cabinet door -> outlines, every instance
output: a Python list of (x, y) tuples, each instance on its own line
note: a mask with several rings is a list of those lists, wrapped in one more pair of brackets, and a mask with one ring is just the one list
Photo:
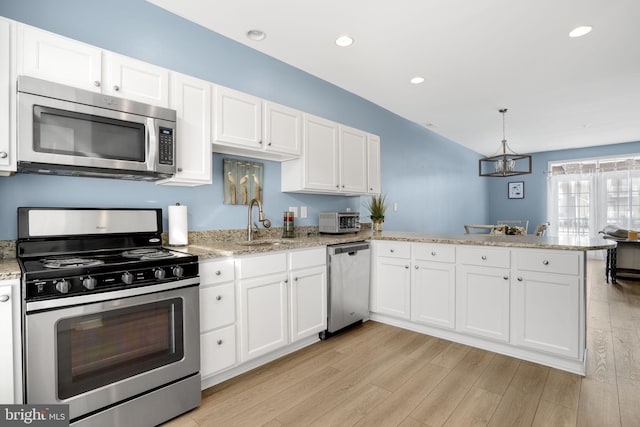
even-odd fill
[(211, 125), (212, 85), (208, 82), (178, 73), (172, 73), (172, 82), (171, 107), (177, 111), (177, 140), (176, 150), (177, 172), (173, 178), (159, 182), (160, 184), (194, 186), (212, 183)]
[(200, 331), (202, 332), (214, 329), (223, 326), (235, 323), (235, 287), (234, 282), (217, 285), (200, 285)]
[(326, 329), (327, 319), (327, 312), (326, 267), (317, 267), (293, 271), (290, 275), (291, 297), (290, 301), (291, 307), (291, 341), (293, 342), (298, 340), (318, 333)]
[(12, 285), (3, 285), (0, 285), (0, 336), (3, 340), (0, 344), (0, 365), (2, 368), (0, 371), (0, 403), (5, 404), (14, 404), (14, 366), (13, 341), (14, 337), (13, 322), (13, 313), (12, 306), (13, 302), (12, 289)]
[(287, 328), (288, 324), (287, 313), (288, 290), (286, 274), (263, 277), (255, 279), (245, 279), (240, 282), (241, 294), (241, 359), (245, 361), (263, 355), (286, 345), (288, 341)]
[(263, 128), (264, 134), (263, 141), (266, 145), (265, 148), (267, 151), (292, 155), (291, 157), (300, 156), (302, 136), (302, 113), (298, 110), (270, 102), (265, 102), (263, 106), (264, 112)]
[(375, 294), (375, 301), (371, 310), (381, 314), (385, 314), (400, 318), (406, 319), (410, 319), (410, 261), (396, 258), (378, 257), (376, 261)]
[(456, 320), (457, 330), (471, 334), (506, 342), (509, 342), (510, 284), (509, 270), (485, 267), (465, 266), (458, 267), (456, 274), (457, 307)]
[(202, 334), (201, 339), (200, 353), (201, 365), (200, 373), (203, 378), (232, 366), (236, 363), (236, 343), (235, 324), (225, 328), (219, 329)]
[(580, 276), (529, 272), (516, 272), (516, 279), (512, 283), (513, 295), (513, 332), (514, 344), (573, 358), (579, 357), (579, 339), (581, 335), (580, 326), (580, 304), (582, 299), (580, 295)]
[(167, 108), (169, 107), (169, 70), (127, 57), (111, 53), (104, 53), (103, 93), (124, 98)]
[(255, 148), (262, 148), (262, 99), (244, 93), (220, 86), (216, 86), (215, 91), (216, 105), (214, 129), (214, 135), (215, 143), (237, 146)]
[(18, 32), (18, 74), (31, 76), (101, 93), (101, 62), (102, 51), (95, 47), (44, 31), (20, 24)]
[(381, 175), (380, 152), (380, 139), (378, 136), (369, 134), (367, 142), (367, 173), (368, 193), (373, 194), (379, 194), (381, 191)]
[(13, 125), (14, 121), (11, 119), (13, 95), (11, 71), (12, 62), (11, 57), (11, 22), (0, 18), (0, 171), (15, 171), (15, 147), (12, 139)]
[(357, 193), (362, 194), (367, 193), (367, 134), (363, 131), (340, 125), (339, 151), (340, 191), (348, 193)]
[(321, 118), (304, 114), (303, 119), (304, 171), (303, 172), (303, 188), (306, 189), (334, 192), (339, 192), (338, 177), (338, 124)]
[(455, 325), (455, 264), (443, 263), (414, 261), (411, 280), (411, 319), (416, 322), (453, 329)]

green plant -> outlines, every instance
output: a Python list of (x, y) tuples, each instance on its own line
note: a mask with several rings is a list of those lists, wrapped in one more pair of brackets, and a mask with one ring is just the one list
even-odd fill
[(385, 214), (387, 206), (385, 202), (387, 197), (383, 195), (379, 195), (377, 196), (372, 196), (368, 204), (368, 208), (370, 213), (371, 220), (380, 220), (384, 221)]

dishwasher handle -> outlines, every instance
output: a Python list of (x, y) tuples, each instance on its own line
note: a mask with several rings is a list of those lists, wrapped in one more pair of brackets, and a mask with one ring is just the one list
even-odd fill
[(364, 243), (342, 245), (328, 246), (329, 253), (335, 255), (343, 254), (347, 254), (353, 257), (359, 251), (366, 250), (370, 250), (370, 244), (366, 242), (362, 242)]

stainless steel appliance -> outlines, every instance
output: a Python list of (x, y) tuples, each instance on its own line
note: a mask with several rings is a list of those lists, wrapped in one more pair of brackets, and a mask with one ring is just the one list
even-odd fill
[(349, 233), (356, 233), (360, 231), (360, 216), (359, 212), (319, 212), (319, 232), (322, 233), (338, 234)]
[(370, 261), (370, 244), (366, 242), (356, 242), (327, 246), (328, 290), (328, 315), (327, 330), (320, 334), (320, 338), (324, 339), (336, 332), (349, 326), (360, 322), (369, 316)]
[(100, 94), (26, 76), (18, 76), (18, 128), (18, 171), (22, 172), (116, 178), (154, 181), (172, 176), (176, 170), (175, 158), (176, 146), (176, 111), (115, 97)]
[(72, 426), (156, 425), (200, 405), (199, 294), (198, 260), (196, 256), (163, 248), (161, 244), (162, 214), (161, 209), (108, 209), (18, 208), (18, 230), (17, 255), (22, 270), (24, 402), (30, 404), (68, 404)]

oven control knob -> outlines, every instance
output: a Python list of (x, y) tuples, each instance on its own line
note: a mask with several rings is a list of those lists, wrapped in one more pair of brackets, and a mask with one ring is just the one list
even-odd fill
[(55, 287), (58, 292), (65, 294), (69, 292), (70, 288), (70, 284), (67, 280), (63, 279), (56, 281)]
[(83, 279), (82, 284), (85, 289), (90, 290), (94, 290), (96, 286), (97, 282), (97, 281), (95, 278), (91, 277), (87, 277)]
[(184, 273), (184, 269), (180, 266), (175, 266), (174, 268), (173, 266), (172, 272), (173, 276), (177, 278), (181, 278), (182, 277)]
[(157, 268), (155, 269), (154, 270), (154, 276), (155, 278), (160, 280), (165, 278), (166, 274), (165, 270), (161, 268)]
[(129, 272), (126, 272), (122, 274), (121, 278), (122, 282), (128, 285), (133, 283), (134, 278), (133, 274)]

